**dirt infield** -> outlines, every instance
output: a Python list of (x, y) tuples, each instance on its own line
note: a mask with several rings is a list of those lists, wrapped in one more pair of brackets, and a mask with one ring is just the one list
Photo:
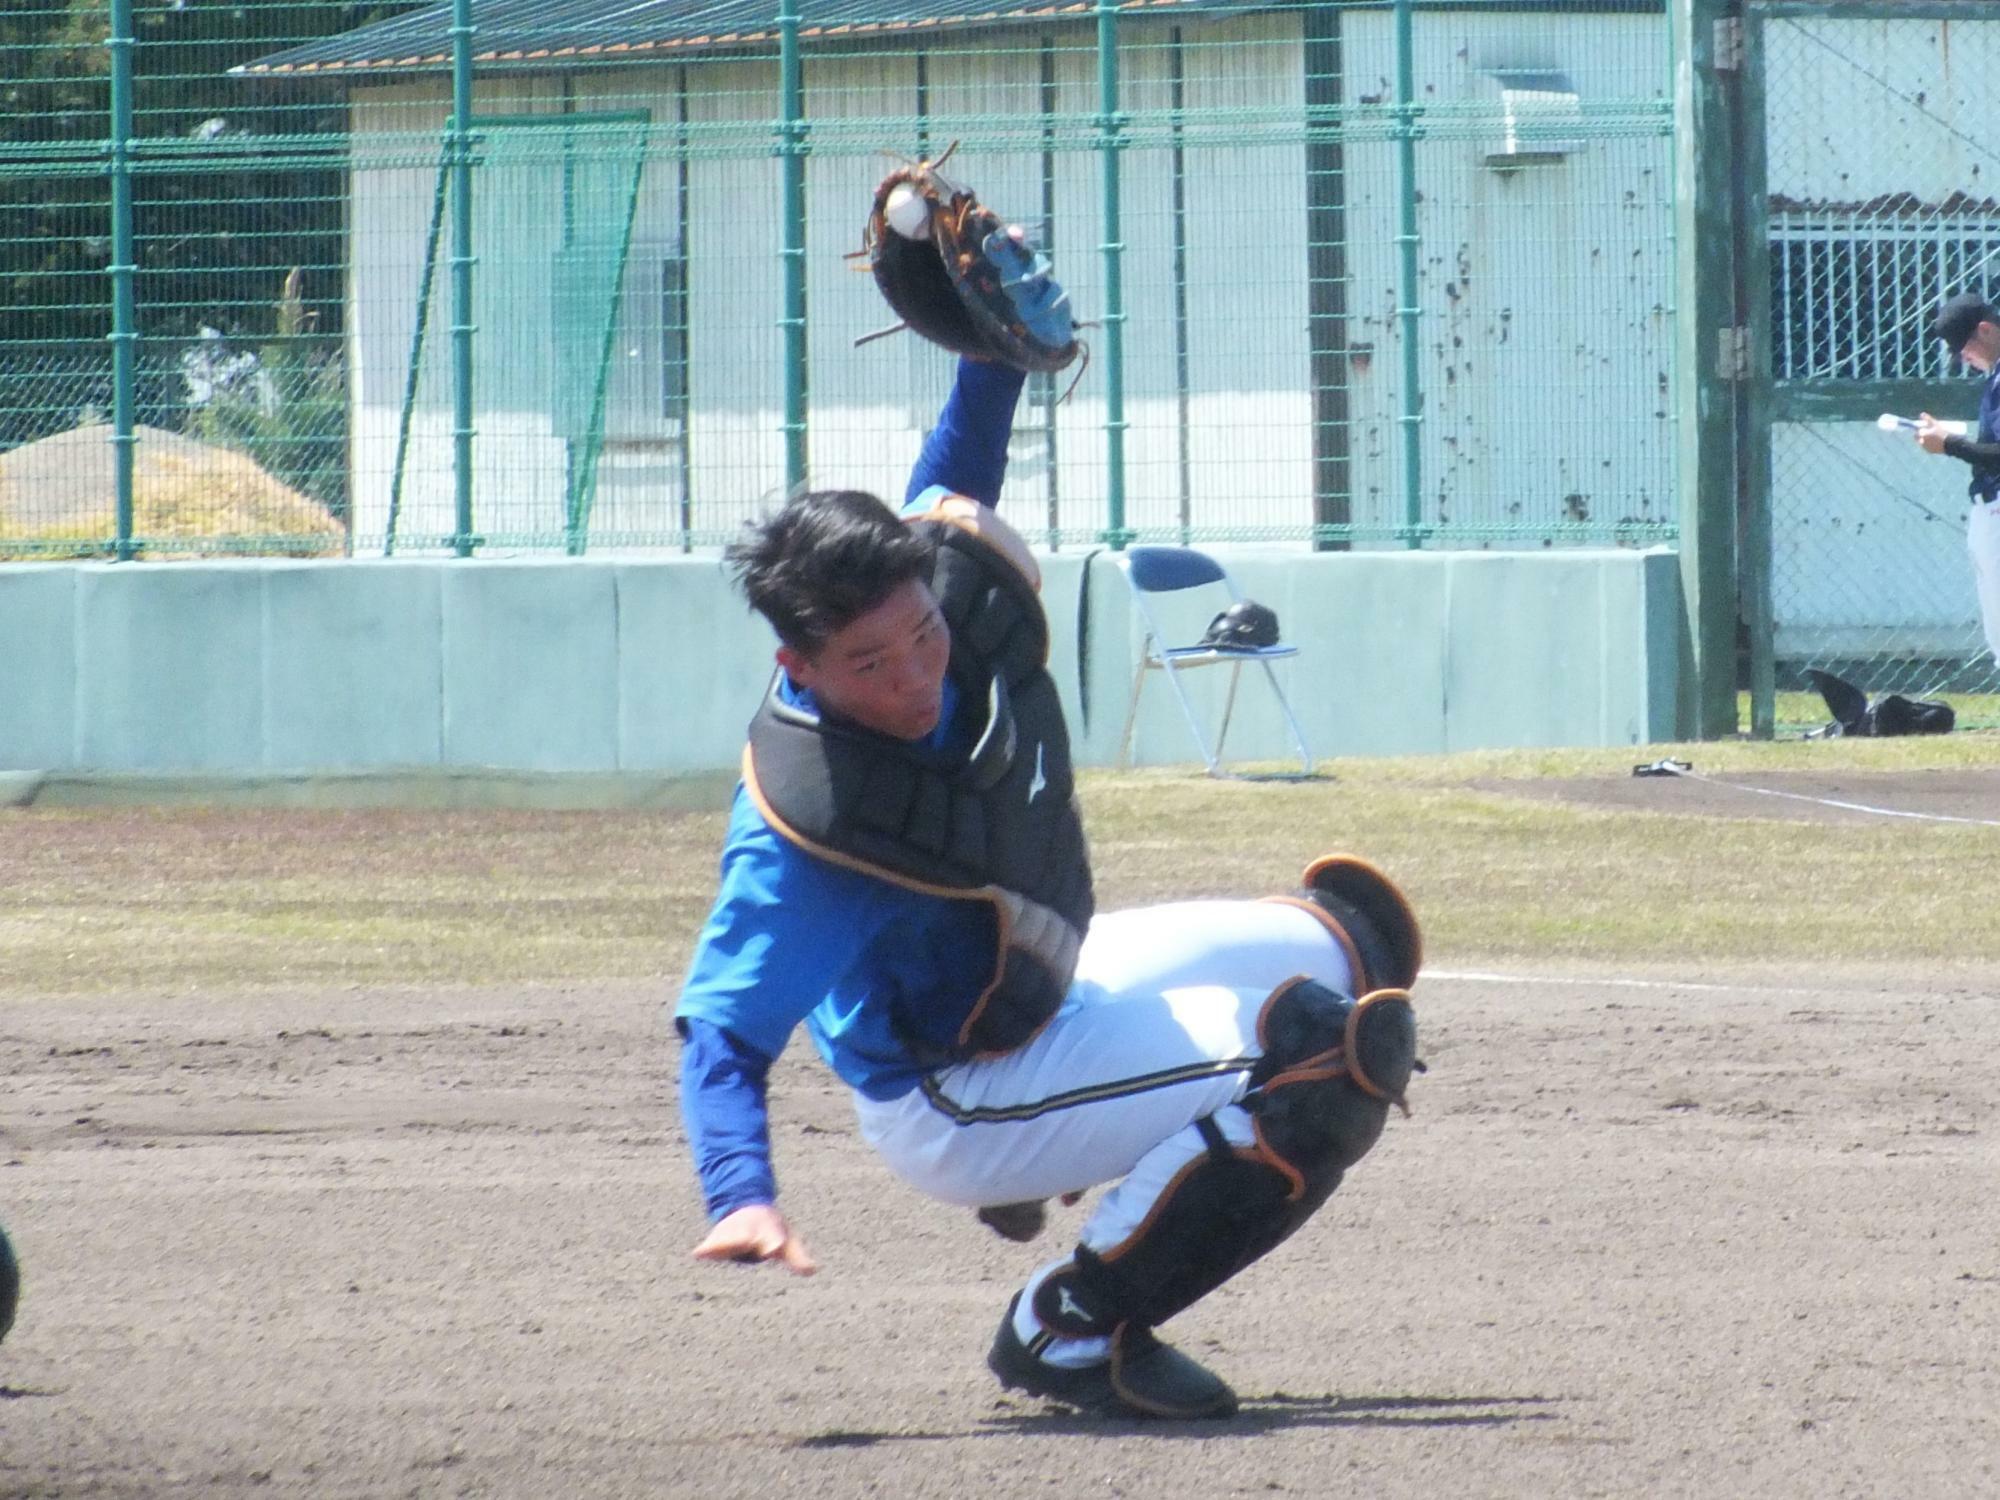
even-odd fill
[(895, 1184), (857, 1141), (845, 1096), (798, 1047), (774, 1077), (776, 1147), (788, 1205), (825, 1266), (816, 1279), (691, 1263), (700, 1215), (676, 1119), (654, 987), (160, 996), (0, 1003), (0, 1214), (18, 1243), (27, 1280), (19, 1325), (0, 1352), (0, 1496), (1200, 1496), (1974, 1495), (2000, 1485), (2000, 1223), (1988, 1122), (2000, 1100), (2000, 1016), (1983, 981), (1708, 973), (1694, 958), (1675, 976), (1430, 975), (1418, 988), (1430, 1074), (1378, 1149), (1305, 1232), (1167, 1330), (1239, 1386), (1246, 1410), (1228, 1424), (1152, 1429), (1086, 1422), (997, 1390), (981, 1359), (1009, 1289), (1085, 1210), (1066, 1210), (1043, 1247), (1012, 1247)]

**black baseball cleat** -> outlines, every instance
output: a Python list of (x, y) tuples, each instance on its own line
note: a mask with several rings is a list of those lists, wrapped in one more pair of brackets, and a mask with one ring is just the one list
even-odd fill
[(1199, 1363), (1159, 1340), (1148, 1328), (1122, 1323), (1110, 1337), (1111, 1353), (1105, 1362), (1073, 1370), (1043, 1362), (1020, 1340), (1013, 1326), (1018, 1294), (1010, 1303), (988, 1355), (988, 1364), (1003, 1386), (1099, 1415), (1149, 1419), (1186, 1420), (1226, 1418), (1235, 1414), (1239, 1405), (1233, 1389)]

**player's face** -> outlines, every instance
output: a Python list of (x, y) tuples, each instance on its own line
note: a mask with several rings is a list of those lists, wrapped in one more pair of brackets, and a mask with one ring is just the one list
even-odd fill
[(1989, 322), (1980, 322), (1972, 336), (1960, 351), (1960, 359), (1982, 373), (1990, 373), (2000, 361), (2000, 328)]
[(777, 658), (796, 686), (811, 691), (821, 707), (884, 735), (906, 740), (922, 739), (936, 727), (942, 711), (942, 688), (950, 647), (948, 627), (933, 595), (923, 581), (912, 579), (897, 588), (879, 604), (832, 635), (810, 656), (781, 646)]

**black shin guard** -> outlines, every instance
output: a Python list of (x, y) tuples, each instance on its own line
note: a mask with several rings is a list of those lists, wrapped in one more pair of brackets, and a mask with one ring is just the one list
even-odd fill
[(1211, 1119), (1200, 1124), (1209, 1146), (1174, 1178), (1133, 1237), (1101, 1254), (1079, 1244), (1070, 1264), (1049, 1276), (1037, 1291), (1033, 1310), (1045, 1326), (1072, 1336), (1104, 1335), (1124, 1321), (1154, 1327), (1200, 1298), (1281, 1241), (1295, 1226), (1286, 1177), (1267, 1163), (1229, 1146)]
[(1414, 1014), (1402, 991), (1380, 991), (1357, 1002), (1304, 978), (1280, 988), (1267, 1002), (1258, 1027), (1266, 1050), (1241, 1105), (1254, 1119), (1255, 1145), (1233, 1147), (1212, 1118), (1197, 1122), (1207, 1149), (1174, 1176), (1131, 1237), (1101, 1252), (1079, 1245), (1071, 1263), (1047, 1277), (1037, 1291), (1033, 1308), (1045, 1327), (1070, 1336), (1104, 1335), (1125, 1321), (1153, 1327), (1192, 1304), (1286, 1239), (1320, 1207), (1381, 1135), (1391, 1101), (1399, 1104), (1416, 1063)]

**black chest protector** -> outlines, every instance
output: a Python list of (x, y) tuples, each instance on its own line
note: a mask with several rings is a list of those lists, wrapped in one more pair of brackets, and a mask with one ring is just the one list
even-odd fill
[(811, 854), (907, 888), (994, 907), (998, 951), (967, 958), (989, 967), (990, 977), (949, 1048), (905, 1034), (903, 1039), (921, 1063), (931, 1066), (1010, 1051), (1028, 1041), (1054, 1013), (1068, 991), (1082, 935), (1095, 909), (1088, 852), (1075, 801), (1069, 741), (1056, 687), (1047, 670), (1048, 629), (1038, 596), (1016, 568), (988, 544), (948, 522), (915, 522), (936, 527), (939, 543), (932, 584), (953, 638), (949, 670), (960, 700), (958, 711), (980, 721), (971, 751), (940, 765), (906, 743), (783, 702), (776, 679), (751, 724), (744, 768), (746, 786), (774, 831)]

